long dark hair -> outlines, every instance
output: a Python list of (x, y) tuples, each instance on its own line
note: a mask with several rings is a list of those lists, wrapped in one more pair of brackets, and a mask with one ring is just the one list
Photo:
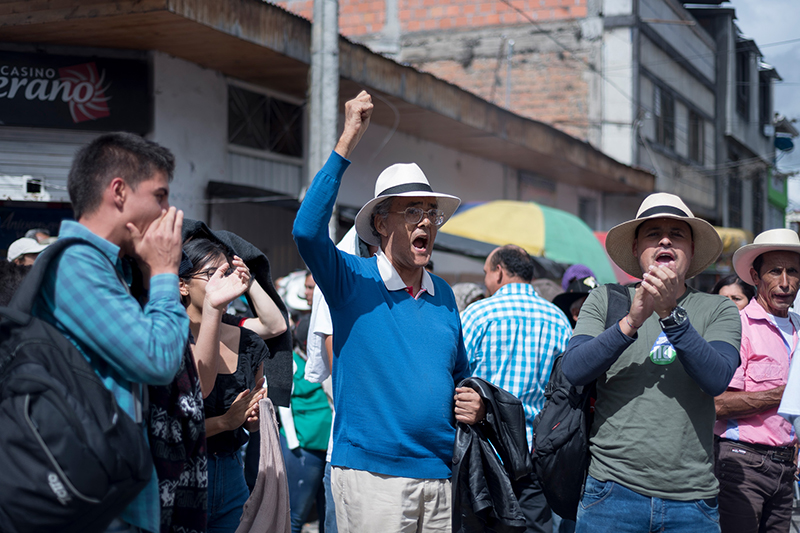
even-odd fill
[(731, 274), (719, 280), (714, 286), (710, 292), (713, 294), (719, 294), (720, 290), (724, 287), (735, 284), (739, 286), (745, 296), (748, 300), (752, 300), (755, 296), (755, 291), (754, 287), (744, 282), (735, 274)]
[(229, 264), (233, 259), (232, 254), (227, 247), (220, 243), (204, 238), (192, 238), (184, 243), (183, 250), (186, 255), (191, 262), (192, 266), (188, 269), (179, 273), (179, 277), (186, 280), (200, 272), (207, 263), (221, 256), (226, 258)]

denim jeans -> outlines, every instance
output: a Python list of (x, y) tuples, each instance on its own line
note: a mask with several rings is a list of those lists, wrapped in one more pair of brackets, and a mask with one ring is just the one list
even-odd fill
[(331, 464), (326, 462), (323, 480), (323, 482), (325, 493), (325, 505), (324, 528), (325, 533), (338, 533), (338, 529), (336, 519), (336, 510), (331, 487)]
[[(288, 484), (290, 501), (291, 529), (292, 533), (300, 533), (314, 502), (318, 502), (318, 513), (321, 522), (324, 516), (324, 508), (325, 500), (323, 484), (323, 478), (326, 462), (326, 451), (307, 450), (299, 447), (291, 451), (287, 445), (286, 439), (282, 434), (280, 437)], [(319, 529), (322, 533), (324, 526)]]
[(250, 494), (244, 478), (243, 461), (239, 452), (229, 454), (208, 454), (208, 533), (234, 533), (239, 525), (244, 506)]
[(578, 508), (576, 533), (635, 533), (658, 532), (705, 533), (720, 533), (718, 506), (715, 499), (711, 502), (704, 500), (680, 501), (644, 496), (612, 481), (600, 481), (588, 475), (583, 496)]

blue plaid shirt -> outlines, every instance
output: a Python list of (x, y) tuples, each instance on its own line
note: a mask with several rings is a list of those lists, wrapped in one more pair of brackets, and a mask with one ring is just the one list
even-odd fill
[(473, 303), (461, 315), (464, 340), (472, 375), (483, 378), (511, 393), (521, 400), (525, 411), (528, 443), (532, 444), (532, 422), (544, 403), (544, 392), (555, 358), (565, 350), (572, 333), (571, 325), (559, 308), (539, 296), (530, 284), (514, 283), (502, 286), (492, 297)]
[[(74, 221), (62, 221), (59, 238), (79, 237), (96, 245), (103, 253), (92, 247), (76, 245), (65, 250), (55, 266), (51, 266), (44, 279), (41, 293), (34, 305), (33, 314), (52, 324), (68, 338), (91, 364), (105, 385), (114, 395), (120, 407), (135, 420), (142, 418), (137, 398), (141, 398), (142, 384), (165, 385), (171, 382), (178, 370), (189, 330), (189, 319), (180, 301), (177, 275), (163, 274), (151, 277), (148, 303), (142, 308), (121, 280), (130, 283), (130, 270), (119, 256), (119, 247), (91, 232), (88, 228)], [(120, 516), (121, 520), (148, 531), (159, 532), (160, 506), (155, 470), (150, 483)]]

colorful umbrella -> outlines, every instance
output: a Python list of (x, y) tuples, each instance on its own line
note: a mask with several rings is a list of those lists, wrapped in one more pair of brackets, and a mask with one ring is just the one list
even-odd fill
[(562, 263), (570, 264), (581, 263), (592, 269), (600, 283), (612, 283), (617, 281), (609, 261), (602, 246), (590, 229), (580, 218), (564, 211), (530, 202), (500, 200), (483, 203), (464, 205), (443, 227), (442, 232), (498, 245), (511, 244), (519, 245), (533, 255), (547, 258)]

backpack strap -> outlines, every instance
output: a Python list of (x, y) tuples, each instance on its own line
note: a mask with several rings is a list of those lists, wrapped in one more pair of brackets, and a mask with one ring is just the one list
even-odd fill
[(606, 284), (608, 301), (607, 306), (605, 329), (611, 327), (629, 313), (631, 303), (629, 287), (618, 284)]

